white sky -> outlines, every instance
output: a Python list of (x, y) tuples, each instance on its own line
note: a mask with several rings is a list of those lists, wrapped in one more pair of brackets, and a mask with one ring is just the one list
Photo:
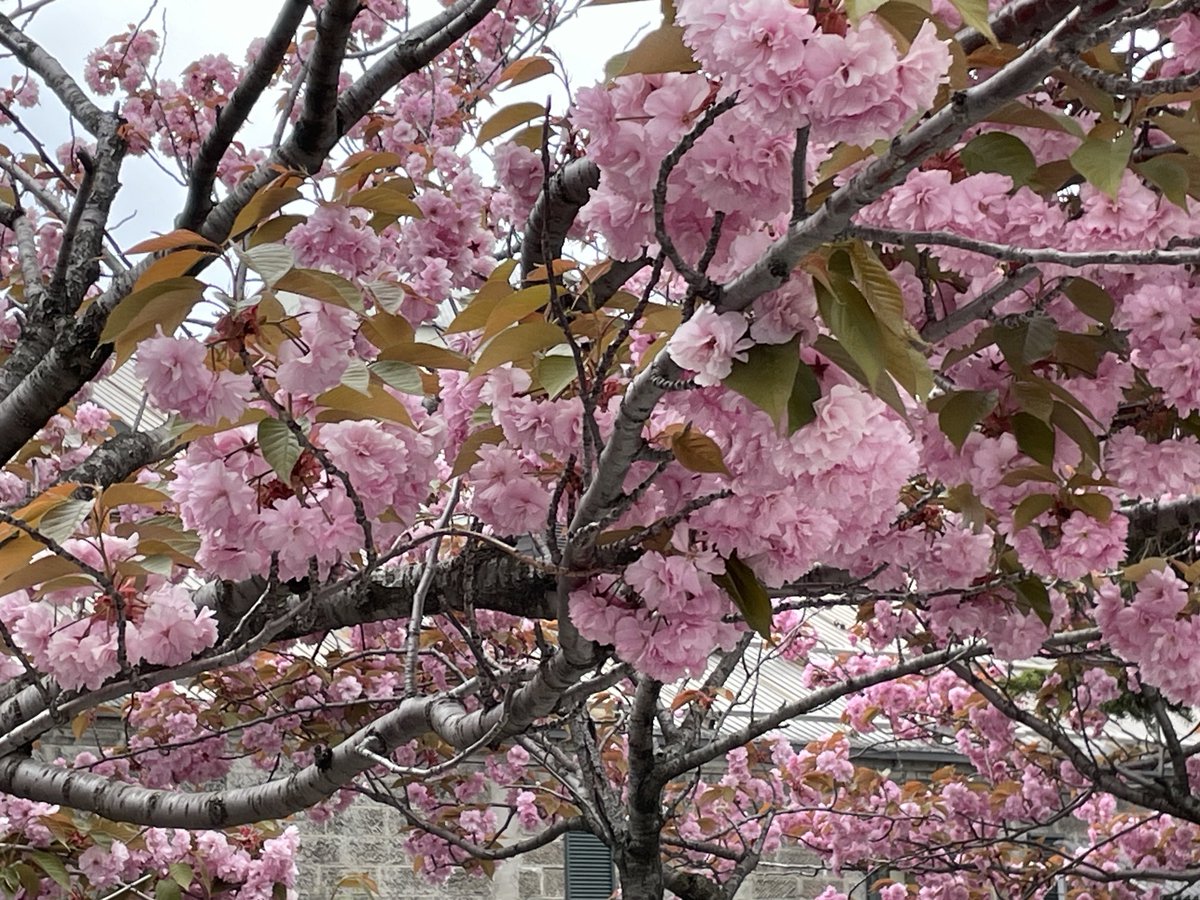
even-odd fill
[[(175, 79), (187, 64), (205, 54), (225, 53), (236, 63), (242, 62), (250, 40), (267, 32), (281, 5), (275, 0), (56, 0), (35, 15), (27, 31), (81, 81), (86, 54), (112, 36), (149, 17), (144, 27), (154, 29), (166, 41), (158, 77)], [(649, 0), (589, 7), (557, 32), (551, 43), (567, 63), (573, 86), (588, 85), (601, 77), (606, 60), (624, 49), (634, 35), (660, 17), (659, 3)], [(125, 165), (122, 189), (111, 222), (126, 222), (116, 230), (130, 242), (169, 229), (183, 193), (181, 187), (149, 161), (130, 159)], [(43, 90), (41, 107), (17, 113), (43, 141), (51, 152), (70, 137), (69, 119), (48, 90)], [(544, 99), (557, 81), (549, 77), (496, 96), (501, 105), (525, 99)], [(266, 140), (275, 126), (267, 112), (278, 91), (265, 95), (265, 109), (250, 124)], [(31, 149), (24, 138), (0, 128), (0, 139), (17, 153)], [(0, 83), (5, 84), (20, 71), (11, 59), (0, 60)], [(423, 17), (417, 14), (435, 8), (421, 0), (414, 0), (414, 22)], [(555, 97), (555, 108), (564, 111), (565, 101), (560, 88)], [(0, 0), (0, 10), (10, 14), (16, 4)]]

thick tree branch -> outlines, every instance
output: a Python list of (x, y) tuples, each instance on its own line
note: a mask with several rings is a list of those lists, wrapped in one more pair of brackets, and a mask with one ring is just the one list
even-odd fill
[(461, 705), (445, 697), (402, 701), (397, 709), (385, 715), (332, 749), (322, 764), (315, 763), (284, 779), (277, 779), (252, 787), (195, 793), (147, 789), (119, 782), (104, 776), (71, 770), (28, 758), (9, 756), (0, 760), (0, 790), (32, 800), (63, 805), (75, 809), (93, 812), (113, 820), (160, 827), (223, 828), (287, 816), (323, 801), (374, 764), (356, 750), (366, 740), (390, 750), (430, 730), (439, 722), (461, 713)]
[(285, 0), (276, 20), (257, 54), (247, 67), (227, 104), (221, 108), (214, 126), (205, 138), (193, 163), (189, 175), (188, 195), (183, 210), (176, 221), (176, 227), (195, 230), (211, 207), (212, 191), (220, 162), (259, 99), (269, 85), (281, 63), (309, 6), (308, 0)]
[(599, 186), (601, 176), (598, 166), (591, 160), (585, 158), (572, 161), (555, 172), (547, 189), (540, 193), (529, 215), (522, 240), (520, 267), (523, 278), (538, 266), (548, 263), (543, 254), (543, 245), (548, 244), (553, 258), (560, 257), (567, 234), (582, 207), (587, 203), (591, 192)]
[(22, 64), (37, 74), (62, 102), (70, 114), (95, 136), (99, 137), (105, 126), (105, 122), (114, 119), (93, 103), (78, 84), (53, 56), (19, 28), (6, 16), (0, 14), (0, 44), (10, 50)]
[(94, 450), (84, 461), (62, 475), (60, 480), (105, 487), (125, 480), (142, 468), (166, 458), (176, 451), (179, 445), (171, 436), (169, 430), (164, 426), (147, 432), (122, 432), (108, 439)]
[(1093, 29), (1119, 15), (1131, 4), (1131, 0), (1105, 0), (1077, 6), (1026, 52), (979, 85), (955, 93), (948, 104), (905, 135), (894, 140), (887, 154), (873, 161), (836, 191), (810, 216), (791, 226), (786, 235), (775, 243), (761, 259), (725, 286), (718, 304), (722, 309), (743, 310), (760, 296), (783, 285), (799, 260), (845, 231), (854, 214), (898, 184), (928, 157), (952, 146), (965, 129), (983, 119), (1009, 101), (1033, 88), (1057, 66), (1057, 52), (1086, 44)]
[(1200, 528), (1200, 496), (1191, 496), (1163, 502), (1153, 501), (1136, 504), (1121, 511), (1129, 519), (1128, 544), (1131, 549), (1131, 558), (1135, 558), (1146, 543), (1155, 537), (1186, 534)]
[[(311, 172), (320, 167), (336, 141), (347, 129), (337, 115), (339, 77), (351, 27), (359, 9), (358, 0), (330, 0), (319, 13), (316, 39), (310, 60), (300, 115), (294, 129), (291, 143), (298, 153), (296, 160), (304, 170)], [(303, 155), (311, 147), (312, 155)]]
[(392, 49), (381, 59), (375, 63), (343, 93), (338, 103), (338, 122), (346, 129), (353, 127), (375, 104), (384, 94), (404, 78), (423, 67), (465, 35), (498, 5), (499, 0), (458, 0), (438, 15), (415, 27)]
[(63, 288), (52, 293), (55, 315), (73, 314), (81, 307), (88, 289), (99, 279), (100, 269), (99, 262), (112, 205), (121, 186), (119, 176), (127, 146), (120, 133), (120, 123), (113, 117), (106, 117), (97, 131), (96, 154), (86, 181), (90, 183), (90, 191), (85, 202), (82, 188), (75, 203), (85, 203), (77, 218), (77, 226), (69, 239), (64, 235), (63, 253), (68, 254), (63, 274)]
[[(1057, 0), (1019, 0), (1007, 4), (993, 15), (989, 23), (997, 39), (1003, 43), (1020, 44), (1045, 34), (1071, 10), (1070, 6)], [(989, 40), (984, 34), (974, 28), (965, 28), (955, 37), (967, 55), (986, 45)]]

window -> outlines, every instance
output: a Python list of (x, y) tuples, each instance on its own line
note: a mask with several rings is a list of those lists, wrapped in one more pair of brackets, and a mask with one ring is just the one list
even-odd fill
[(565, 884), (566, 900), (608, 900), (615, 889), (615, 884), (611, 849), (589, 832), (568, 832), (565, 836)]

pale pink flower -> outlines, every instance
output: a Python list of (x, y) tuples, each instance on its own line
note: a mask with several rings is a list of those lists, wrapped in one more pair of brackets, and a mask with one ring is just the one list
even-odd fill
[(678, 365), (695, 373), (694, 378), (697, 384), (708, 386), (718, 384), (731, 373), (734, 360), (744, 361), (748, 358), (746, 352), (754, 344), (746, 335), (747, 322), (744, 316), (737, 312), (717, 313), (711, 305), (702, 305), (688, 321), (679, 326), (668, 342), (667, 349), (671, 357)]
[(146, 595), (147, 608), (140, 623), (126, 635), (130, 657), (141, 659), (151, 664), (169, 666), (180, 665), (214, 644), (217, 638), (217, 628), (212, 609), (206, 608), (196, 610), (186, 586), (174, 585)]
[(305, 223), (297, 226), (288, 233), (285, 243), (294, 250), (299, 265), (311, 268), (324, 268), (350, 279), (368, 274), (377, 267), (380, 255), (380, 241), (375, 232), (365, 226), (365, 213), (360, 210), (353, 211), (345, 206), (330, 203), (318, 206)]

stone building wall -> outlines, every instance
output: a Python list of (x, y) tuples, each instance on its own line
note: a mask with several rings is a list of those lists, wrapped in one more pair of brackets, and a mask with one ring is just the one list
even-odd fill
[[(319, 824), (301, 813), (290, 820), (302, 833), (298, 863), (300, 900), (364, 900), (371, 895), (352, 886), (338, 886), (347, 875), (366, 874), (379, 888), (378, 900), (565, 900), (565, 858), (561, 840), (498, 866), (493, 878), (457, 874), (442, 884), (431, 884), (417, 874), (403, 849), (404, 821), (397, 811), (361, 798), (344, 811)], [(790, 848), (761, 864), (737, 894), (739, 900), (809, 900), (830, 884), (856, 898), (867, 896), (860, 886), (861, 876), (848, 872), (841, 879), (820, 870), (814, 855)], [(40, 742), (39, 753), (43, 758), (68, 757), (83, 748), (59, 732)], [(225, 782), (228, 787), (254, 784), (261, 774), (237, 765)], [(117, 723), (101, 722), (90, 737), (112, 745), (121, 741)]]
[[(493, 878), (457, 875), (440, 885), (430, 884), (416, 875), (401, 846), (402, 823), (399, 813), (363, 800), (321, 825), (297, 817), (302, 836), (299, 862), (301, 900), (350, 900), (368, 895), (348, 887), (337, 889), (338, 882), (349, 873), (366, 873), (378, 884), (381, 900), (565, 900), (564, 852), (560, 841), (499, 865)], [(866, 897), (859, 884), (861, 877), (849, 872), (840, 879), (827, 872), (814, 875), (814, 857), (802, 851), (786, 850), (762, 864), (737, 893), (738, 900), (810, 900), (830, 884), (857, 897)]]

